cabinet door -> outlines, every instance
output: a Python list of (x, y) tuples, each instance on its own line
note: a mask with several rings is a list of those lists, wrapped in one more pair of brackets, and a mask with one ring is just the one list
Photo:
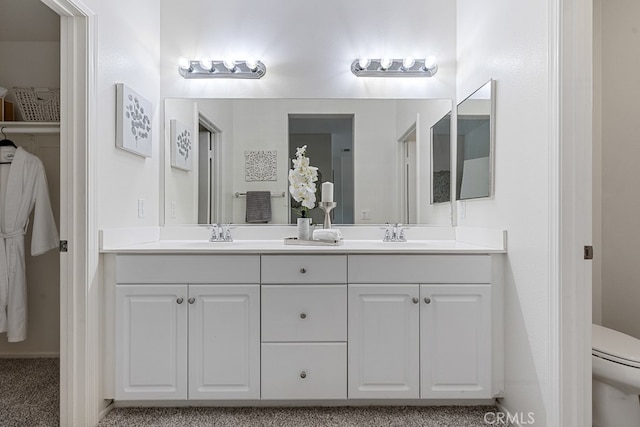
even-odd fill
[(419, 285), (348, 285), (348, 398), (419, 398), (419, 393)]
[(491, 358), (491, 287), (487, 285), (422, 285), (420, 306), (421, 354), (421, 398), (491, 398), (492, 363)]
[(189, 285), (189, 399), (260, 399), (260, 370), (260, 289), (257, 285)]
[(116, 291), (116, 400), (174, 399), (187, 399), (187, 377), (186, 368), (187, 354), (187, 285), (117, 285)]

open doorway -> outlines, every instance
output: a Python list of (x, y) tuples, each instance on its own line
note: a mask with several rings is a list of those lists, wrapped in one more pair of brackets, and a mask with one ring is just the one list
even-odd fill
[[(289, 114), (289, 166), (295, 157), (296, 147), (308, 146), (306, 152), (312, 166), (318, 167), (318, 176), (316, 200), (321, 201), (320, 188), (322, 182), (334, 182), (334, 200), (338, 205), (331, 211), (332, 217), (331, 221), (335, 224), (354, 224), (354, 188), (353, 143), (354, 137), (353, 126), (354, 116), (347, 114)], [(324, 213), (317, 207), (310, 211), (312, 222), (316, 224), (322, 224), (324, 219)], [(296, 202), (291, 198), (289, 222), (296, 223), (297, 214), (294, 209)]]
[(418, 185), (418, 155), (417, 132), (417, 122), (414, 122), (404, 133), (399, 139), (401, 155), (399, 168), (400, 172), (400, 220), (406, 224), (413, 224), (418, 223), (419, 196)]
[[(0, 117), (1, 139), (6, 139), (4, 148), (24, 152), (39, 159), (46, 177), (48, 197), (56, 228), (60, 232), (62, 215), (61, 156), (61, 141), (59, 120), (60, 112), (53, 101), (57, 100), (61, 84), (61, 17), (40, 0), (0, 0), (0, 55), (3, 59), (3, 65), (0, 69), (0, 86), (9, 90), (4, 99), (0, 99), (0, 103), (10, 105), (13, 114)], [(26, 336), (17, 337), (13, 327), (14, 321), (8, 321), (8, 333), (0, 333), (0, 401), (3, 408), (1, 424), (52, 425), (59, 423), (61, 331), (61, 266), (57, 238), (48, 239), (47, 248), (54, 248), (32, 257), (32, 233), (39, 224), (31, 211), (24, 237), (24, 256), (26, 283), (26, 301), (19, 303), (9, 300), (7, 312), (25, 311)], [(3, 160), (0, 169), (0, 193), (13, 192), (17, 187), (9, 184), (9, 179), (14, 173), (15, 162)], [(3, 197), (0, 203), (0, 219), (6, 214), (4, 202), (10, 208), (12, 203)], [(9, 285), (9, 293), (15, 292), (21, 285), (13, 280)], [(42, 199), (37, 199), (36, 210), (41, 208)], [(11, 231), (3, 227), (3, 234)], [(16, 244), (6, 240), (8, 246)], [(7, 264), (13, 258), (8, 255)]]
[(198, 178), (198, 193), (197, 198), (198, 220), (198, 224), (210, 224), (222, 222), (222, 205), (221, 198), (222, 190), (221, 145), (221, 131), (213, 122), (203, 115), (199, 113), (198, 156), (198, 166), (197, 170)]

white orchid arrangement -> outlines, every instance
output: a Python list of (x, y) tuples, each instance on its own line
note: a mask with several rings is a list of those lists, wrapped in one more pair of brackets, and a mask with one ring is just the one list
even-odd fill
[(292, 159), (293, 167), (289, 172), (289, 191), (294, 200), (301, 203), (301, 207), (298, 209), (302, 218), (308, 217), (308, 210), (315, 208), (316, 198), (316, 185), (315, 183), (318, 179), (318, 168), (310, 165), (309, 158), (305, 156), (307, 146), (306, 145), (296, 148), (296, 159)]

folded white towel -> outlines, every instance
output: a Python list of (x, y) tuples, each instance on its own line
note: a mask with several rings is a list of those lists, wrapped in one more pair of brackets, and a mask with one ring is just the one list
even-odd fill
[(315, 229), (313, 232), (313, 240), (340, 240), (342, 237), (341, 231), (338, 229)]

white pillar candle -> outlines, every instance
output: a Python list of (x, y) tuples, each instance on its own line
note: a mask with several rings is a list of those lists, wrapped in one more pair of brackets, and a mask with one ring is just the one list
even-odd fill
[(326, 182), (322, 183), (322, 190), (321, 201), (324, 202), (333, 202), (333, 183), (329, 182)]

